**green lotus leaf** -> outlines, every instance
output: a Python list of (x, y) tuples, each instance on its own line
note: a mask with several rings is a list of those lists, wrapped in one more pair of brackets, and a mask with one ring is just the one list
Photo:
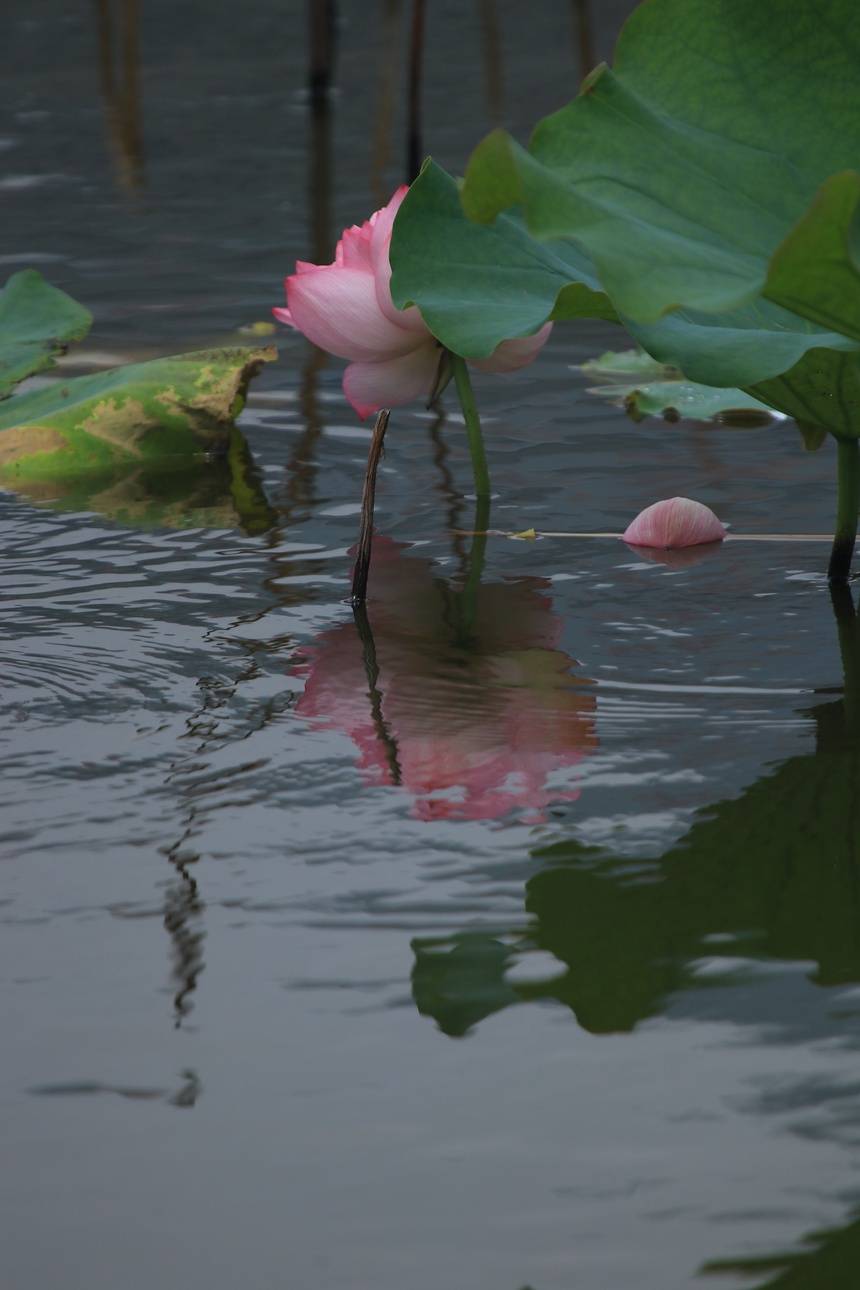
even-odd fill
[(38, 271), (29, 269), (13, 274), (0, 292), (0, 399), (7, 397), (16, 384), (33, 373), (53, 366), (55, 356), (63, 350), (68, 342), (82, 339), (90, 329), (92, 318), (88, 311), (59, 289), (47, 283)]
[(456, 181), (434, 162), (428, 160), (404, 200), (395, 223), (390, 253), (392, 298), (399, 308), (416, 302), (430, 330), (452, 351), (467, 357), (487, 357), (502, 340), (534, 333), (546, 320), (597, 317), (616, 322), (617, 317), (588, 260), (572, 243), (538, 243), (514, 215), (504, 214), (486, 229), (465, 218)]
[[(603, 65), (590, 75), (576, 100), (537, 125), (528, 151), (498, 131), (476, 150), (468, 169), (462, 201), (471, 217), (486, 220), (512, 205), (523, 205), (529, 230), (540, 238), (573, 237), (594, 263), (601, 281), (622, 313), (646, 323), (679, 306), (715, 313), (739, 308), (765, 295), (810, 319), (826, 317), (826, 326), (859, 339), (858, 272), (851, 233), (860, 196), (860, 115), (851, 108), (858, 100), (860, 12), (853, 0), (764, 0), (751, 6), (744, 0), (645, 0), (626, 23), (616, 49), (614, 70)], [(839, 305), (838, 280), (854, 299)], [(817, 261), (818, 273), (803, 268)]]
[(229, 348), (209, 350), (134, 364), (66, 381), (54, 381), (47, 387), (17, 396), (0, 409), (0, 480), (13, 482), (44, 481), (109, 470), (122, 463), (144, 464), (160, 459), (226, 449), (233, 420), (243, 406), (248, 383), (264, 364), (277, 356), (274, 349)]
[[(460, 196), (465, 213), (488, 234), (480, 274), (486, 308), (480, 327), (471, 325), (478, 239), (448, 213), (445, 237), (437, 242), (439, 169), (428, 166), (416, 181), (396, 220), (391, 252), (395, 301), (434, 305), (428, 323), (442, 342), (463, 355), (483, 354), (524, 327), (523, 288), (527, 287), (529, 329), (552, 317), (565, 317), (565, 292), (575, 290), (579, 313), (611, 317), (611, 307), (641, 346), (661, 361), (680, 367), (695, 383), (741, 389), (786, 413), (845, 437), (860, 433), (860, 11), (853, 0), (657, 0), (644, 0), (621, 32), (613, 68), (596, 68), (574, 101), (539, 124), (527, 150), (499, 130), (486, 137), (470, 160)], [(519, 231), (515, 273), (510, 273), (501, 221), (510, 219)], [(425, 234), (427, 260), (419, 274), (413, 260)], [(470, 309), (455, 322), (456, 299), (470, 299)]]
[(662, 363), (646, 352), (640, 349), (630, 349), (622, 351), (608, 350), (598, 357), (582, 363), (579, 369), (588, 376), (615, 384), (640, 380), (647, 381), (667, 381), (681, 379), (681, 371), (672, 365)]
[(670, 421), (719, 419), (725, 424), (740, 426), (762, 425), (773, 417), (772, 409), (760, 400), (738, 389), (712, 387), (688, 381), (678, 369), (661, 363), (642, 350), (610, 351), (581, 365), (582, 372), (600, 381), (588, 391), (623, 406), (634, 421), (655, 415)]

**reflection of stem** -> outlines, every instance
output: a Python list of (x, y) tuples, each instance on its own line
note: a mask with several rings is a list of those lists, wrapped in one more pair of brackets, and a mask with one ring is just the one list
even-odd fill
[(114, 48), (111, 0), (95, 0), (96, 16), (98, 31), (100, 76), (108, 131), (116, 159), (118, 178), (123, 187), (134, 193), (141, 188), (143, 177), (143, 151), (138, 74), (139, 51), (138, 46), (139, 13), (137, 0), (122, 0), (123, 17), (121, 39), (122, 88), (118, 88), (114, 74)]
[(407, 182), (411, 182), (418, 175), (423, 157), (423, 148), (421, 122), (421, 91), (425, 18), (425, 0), (413, 0), (412, 18), (410, 39), (408, 95), (407, 161)]
[(461, 574), (465, 580), (467, 557), (461, 527), (460, 517), (463, 506), (463, 495), (455, 489), (453, 476), (447, 464), (448, 446), (442, 436), (441, 429), (445, 419), (444, 414), (441, 410), (429, 428), (429, 435), (434, 447), (433, 462), (440, 474), (439, 489), (447, 502), (447, 522), (452, 535), (452, 546), (460, 568)]
[(395, 739), (389, 731), (383, 715), (382, 702), (382, 694), (378, 686), (379, 669), (374, 638), (366, 607), (363, 603), (353, 604), (354, 619), (362, 646), (364, 667), (367, 679), (373, 725), (378, 739), (383, 748), (393, 785), (400, 785), (402, 781), (398, 747)]
[(474, 477), (477, 498), (490, 497), (490, 482), (479, 416), (466, 363), (462, 357), (451, 353), (450, 358), (454, 379), (466, 426)]
[(580, 73), (583, 78), (594, 68), (596, 62), (592, 38), (590, 12), (590, 0), (572, 0), (573, 6), (573, 14), (580, 65)]
[(168, 1099), (171, 1105), (180, 1109), (189, 1109), (194, 1107), (202, 1092), (202, 1084), (196, 1072), (192, 1068), (182, 1071), (183, 1084), (174, 1095)]
[(377, 207), (384, 205), (390, 196), (385, 181), (385, 171), (389, 158), (390, 133), (394, 106), (395, 76), (401, 65), (398, 53), (402, 11), (402, 0), (384, 0), (378, 63), (375, 78), (377, 93), (371, 164), (371, 192)]
[(312, 104), (316, 105), (327, 100), (330, 91), (335, 50), (336, 10), (335, 0), (309, 0), (309, 91)]
[(310, 127), (308, 143), (308, 208), (310, 239), (314, 263), (324, 264), (332, 260), (331, 176), (332, 164), (331, 111), (328, 99), (324, 97), (312, 102), (309, 123)]
[(460, 620), (462, 636), (467, 640), (473, 636), (477, 612), (477, 599), (484, 567), (488, 535), (487, 531), (490, 514), (490, 499), (487, 495), (478, 498), (475, 517), (475, 532), (473, 536), (468, 559), (468, 572), (461, 596), (461, 611)]
[(188, 868), (199, 860), (199, 854), (185, 854), (180, 850), (184, 839), (169, 849), (167, 854), (181, 881), (168, 889), (165, 899), (164, 925), (173, 942), (174, 958), (174, 977), (177, 987), (174, 997), (174, 1023), (177, 1030), (191, 1010), (191, 996), (196, 989), (197, 979), (204, 967), (202, 950), (205, 932), (197, 925), (205, 908), (199, 894), (198, 885)]
[(478, 0), (482, 39), (482, 48), (488, 111), (492, 125), (500, 125), (503, 114), (503, 93), (502, 60), (500, 34), (495, 0)]
[(831, 582), (848, 582), (856, 538), (860, 503), (860, 453), (857, 439), (847, 439), (839, 438), (837, 442), (838, 493), (837, 498), (837, 522), (828, 570), (828, 577)]
[[(309, 116), (307, 199), (310, 243), (315, 263), (324, 264), (332, 260), (331, 174), (332, 166), (332, 125), (328, 89), (333, 71), (334, 49), (334, 6), (327, 0), (311, 0), (311, 67), (310, 71), (311, 105)], [(315, 469), (312, 454), (324, 427), (317, 399), (318, 378), (328, 359), (325, 351), (309, 344), (299, 388), (299, 401), (306, 428), (295, 446), (285, 473), (288, 510), (310, 505), (314, 495)]]
[(854, 606), (852, 592), (846, 582), (831, 582), (830, 589), (831, 602), (837, 623), (839, 646), (843, 672), (843, 702), (846, 730), (853, 731), (856, 727), (858, 702), (860, 698), (860, 626)]

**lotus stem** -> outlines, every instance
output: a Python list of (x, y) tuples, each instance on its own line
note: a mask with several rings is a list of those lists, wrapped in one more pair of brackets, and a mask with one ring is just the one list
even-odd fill
[(353, 606), (365, 604), (371, 556), (377, 467), (382, 454), (384, 437), (390, 413), (384, 409), (378, 413), (372, 435), (362, 496), (359, 534), (352, 586), (351, 602)]
[(831, 583), (843, 583), (848, 581), (855, 545), (858, 523), (858, 510), (860, 506), (860, 446), (857, 439), (837, 438), (837, 476), (838, 480), (836, 529), (828, 569), (828, 577)]
[(473, 470), (476, 494), (479, 499), (489, 498), (491, 489), (480, 420), (465, 359), (452, 353), (450, 358), (454, 379), (466, 426)]

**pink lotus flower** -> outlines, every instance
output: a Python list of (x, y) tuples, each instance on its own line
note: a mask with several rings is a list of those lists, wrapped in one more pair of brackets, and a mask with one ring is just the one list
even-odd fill
[[(274, 317), (302, 332), (313, 344), (349, 362), (342, 381), (346, 396), (362, 420), (382, 407), (398, 406), (420, 397), (428, 398), (436, 381), (441, 349), (415, 306), (399, 311), (391, 300), (389, 250), (395, 216), (409, 188), (401, 185), (387, 205), (362, 225), (347, 228), (337, 244), (334, 263), (321, 266), (297, 260), (295, 274), (285, 279), (288, 308), (274, 308)], [(547, 323), (534, 335), (502, 342), (488, 359), (474, 360), (474, 366), (486, 372), (511, 372), (532, 362), (549, 336), (553, 324)]]
[(353, 622), (348, 621), (318, 635), (295, 670), (307, 683), (295, 711), (320, 729), (344, 731), (357, 748), (359, 769), (366, 784), (397, 786), (413, 795), (413, 814), (422, 819), (494, 820), (518, 810), (525, 819), (541, 819), (550, 802), (575, 800), (579, 792), (569, 785), (549, 786), (548, 777), (573, 766), (598, 746), (593, 724), (596, 704), (592, 687), (570, 673), (575, 661), (556, 647), (561, 627), (542, 591), (547, 584), (536, 578), (480, 586), (464, 640), (458, 625), (462, 596), (438, 575), (429, 560), (403, 557), (404, 546), (377, 535), (370, 574), (368, 610), (373, 630), (378, 676), (371, 696), (364, 649)]
[(660, 548), (677, 548), (693, 546), (723, 540), (727, 531), (714, 512), (700, 502), (686, 498), (677, 497), (655, 503), (643, 510), (631, 523), (623, 534), (623, 540), (633, 545)]

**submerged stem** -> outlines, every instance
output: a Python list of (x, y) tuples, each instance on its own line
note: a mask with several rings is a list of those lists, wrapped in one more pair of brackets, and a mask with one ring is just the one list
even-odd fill
[(461, 357), (452, 353), (450, 359), (454, 379), (466, 426), (474, 476), (476, 494), (478, 498), (488, 498), (490, 494), (490, 482), (480, 421), (468, 371), (465, 360)]
[(831, 582), (848, 582), (858, 527), (858, 509), (860, 505), (860, 446), (857, 439), (838, 438), (837, 443), (837, 460), (838, 482), (836, 527), (827, 576)]

